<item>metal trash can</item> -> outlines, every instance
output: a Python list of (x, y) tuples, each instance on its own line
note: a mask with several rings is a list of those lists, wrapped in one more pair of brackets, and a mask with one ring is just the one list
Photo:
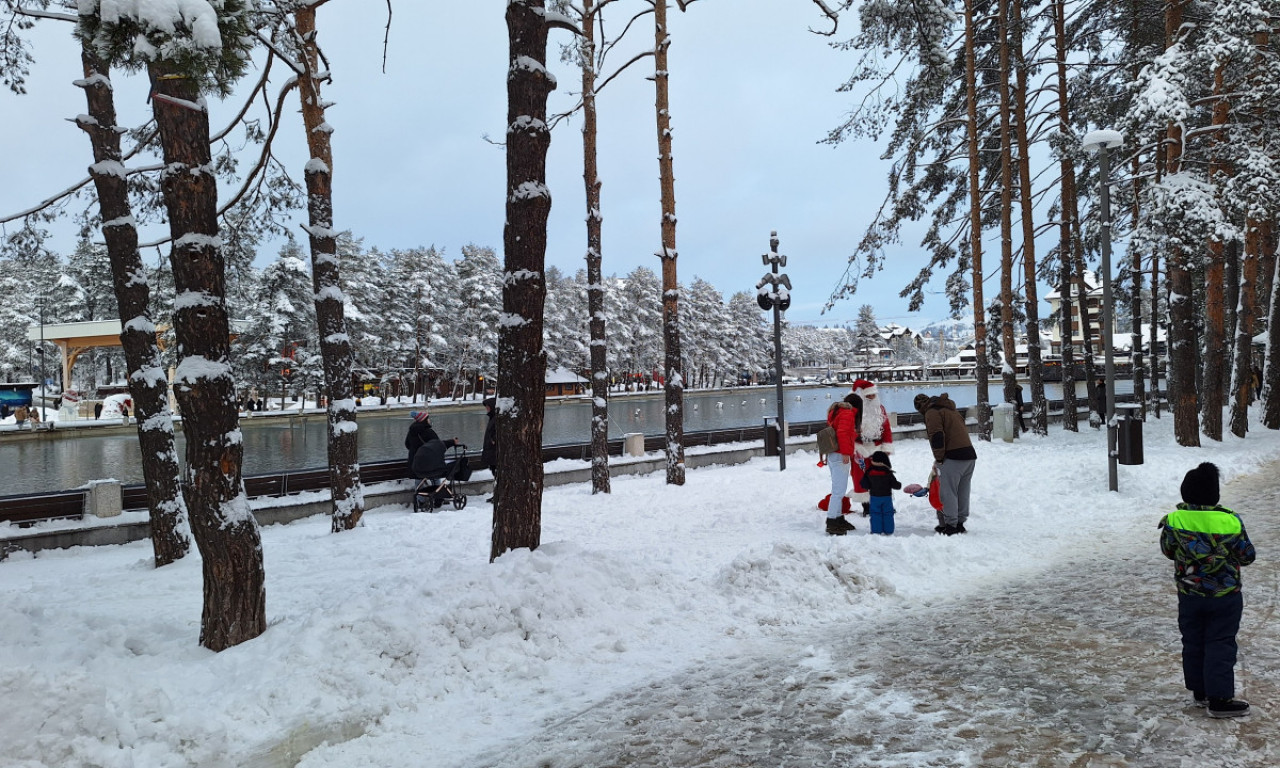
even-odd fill
[(1143, 422), (1139, 416), (1140, 406), (1136, 405), (1117, 406), (1117, 414), (1116, 419), (1118, 432), (1117, 455), (1117, 463), (1124, 465), (1140, 465), (1144, 463), (1142, 436), (1142, 428)]
[(779, 429), (775, 418), (766, 417), (764, 420), (764, 456), (779, 456)]

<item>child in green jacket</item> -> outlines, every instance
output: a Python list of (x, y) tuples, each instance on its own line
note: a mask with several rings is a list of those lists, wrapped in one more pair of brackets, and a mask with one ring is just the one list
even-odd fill
[(1234, 667), (1237, 655), (1237, 635), (1242, 617), (1241, 568), (1255, 561), (1256, 552), (1238, 515), (1219, 505), (1219, 471), (1215, 464), (1205, 462), (1187, 473), (1181, 487), (1183, 502), (1160, 522), (1162, 554), (1174, 561), (1178, 598), (1178, 621), (1183, 647), (1182, 659), (1185, 684), (1198, 706), (1206, 706), (1209, 716), (1217, 718), (1237, 717), (1248, 714), (1249, 703), (1234, 699)]

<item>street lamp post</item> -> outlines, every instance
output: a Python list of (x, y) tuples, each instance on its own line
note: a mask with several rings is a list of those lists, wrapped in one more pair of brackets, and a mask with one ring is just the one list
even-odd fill
[(1102, 308), (1106, 399), (1106, 412), (1109, 491), (1118, 491), (1117, 452), (1117, 425), (1115, 419), (1115, 374), (1112, 344), (1113, 314), (1111, 276), (1111, 249), (1110, 164), (1108, 150), (1123, 146), (1123, 137), (1119, 132), (1111, 130), (1095, 130), (1085, 135), (1082, 141), (1082, 149), (1091, 152), (1097, 152), (1099, 161), (1101, 217), (1101, 266), (1103, 286), (1103, 304)]
[(38, 407), (39, 422), (43, 425), (45, 418), (44, 408), (46, 400), (45, 382), (46, 378), (46, 354), (44, 333), (45, 317), (45, 297), (42, 293), (38, 298), (40, 329), (41, 338), (38, 353), (40, 364), (40, 403)]
[(786, 256), (778, 253), (779, 240), (776, 231), (771, 231), (770, 252), (762, 256), (763, 263), (772, 268), (757, 284), (759, 306), (765, 310), (772, 309), (774, 330), (774, 359), (777, 405), (777, 428), (780, 470), (786, 470), (785, 450), (785, 408), (783, 392), (783, 375), (781, 341), (781, 313), (789, 307), (791, 285), (788, 277), (785, 273), (779, 274), (779, 266), (786, 267)]

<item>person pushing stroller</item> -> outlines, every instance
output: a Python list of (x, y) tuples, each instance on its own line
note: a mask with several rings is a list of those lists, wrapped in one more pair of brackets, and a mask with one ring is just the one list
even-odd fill
[(414, 451), (410, 467), (412, 476), (420, 481), (415, 491), (417, 495), (429, 495), (432, 509), (455, 497), (451, 487), (454, 481), (466, 480), (461, 476), (464, 472), (469, 476), (470, 469), (466, 465), (466, 456), (460, 455), (451, 460), (446, 458), (447, 451), (452, 448), (465, 450), (466, 446), (456, 437), (445, 440), (439, 437), (432, 426), (428, 412), (415, 413), (415, 425), (411, 428), (422, 443)]

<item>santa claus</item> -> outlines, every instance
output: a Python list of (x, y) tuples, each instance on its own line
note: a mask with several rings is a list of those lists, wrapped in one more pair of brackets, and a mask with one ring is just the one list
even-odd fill
[(862, 482), (865, 466), (871, 454), (877, 451), (884, 451), (887, 455), (893, 452), (893, 440), (890, 421), (888, 413), (881, 403), (876, 386), (873, 382), (859, 378), (852, 386), (852, 392), (862, 399), (861, 415), (859, 420), (854, 459), (851, 463), (851, 475), (853, 482), (853, 492), (849, 495), (853, 500), (862, 504), (864, 515), (868, 513), (870, 496)]

